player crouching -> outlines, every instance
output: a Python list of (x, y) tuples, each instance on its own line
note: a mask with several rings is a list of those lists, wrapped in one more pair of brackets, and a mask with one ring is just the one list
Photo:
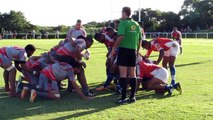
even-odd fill
[(42, 70), (39, 76), (39, 85), (38, 89), (33, 89), (31, 90), (30, 101), (31, 102), (33, 103), (35, 100), (37, 96), (38, 96), (50, 99), (59, 99), (60, 97), (59, 89), (57, 83), (58, 81), (62, 81), (66, 79), (68, 79), (72, 84), (77, 94), (84, 99), (89, 100), (93, 98), (94, 97), (86, 97), (82, 92), (76, 83), (76, 81), (74, 75), (74, 70), (72, 66), (66, 63), (62, 62), (58, 62), (48, 66)]
[(172, 94), (173, 89), (175, 89), (180, 92), (180, 94), (182, 93), (182, 89), (181, 88), (180, 83), (177, 83), (173, 85), (167, 85), (168, 75), (168, 71), (164, 68), (154, 64), (146, 63), (146, 62), (142, 60), (138, 63), (137, 68), (137, 76), (139, 77), (138, 84), (139, 85), (141, 81), (143, 83), (143, 87), (148, 89), (149, 90), (155, 90), (156, 93), (162, 93), (169, 92), (167, 93)]

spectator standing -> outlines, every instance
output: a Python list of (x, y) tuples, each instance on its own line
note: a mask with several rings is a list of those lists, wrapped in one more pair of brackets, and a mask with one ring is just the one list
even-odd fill
[(60, 31), (58, 30), (56, 30), (55, 37), (57, 39), (59, 39)]
[(17, 35), (17, 31), (15, 29), (13, 33), (13, 38), (16, 39)]
[(32, 39), (36, 39), (35, 38), (36, 33), (34, 29), (33, 29), (31, 33), (32, 35)]

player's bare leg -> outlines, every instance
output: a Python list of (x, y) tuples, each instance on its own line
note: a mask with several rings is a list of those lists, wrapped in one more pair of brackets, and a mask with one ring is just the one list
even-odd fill
[(155, 90), (156, 93), (163, 93), (167, 91), (168, 91), (169, 94), (172, 94), (173, 87), (168, 85), (164, 82), (161, 80), (157, 78), (152, 78), (151, 80), (147, 81), (147, 88), (150, 90)]
[(4, 76), (5, 87), (5, 91), (10, 91), (9, 84), (9, 72), (5, 70), (4, 69), (3, 78)]
[(166, 69), (168, 69), (169, 57), (164, 56), (162, 63), (162, 66)]
[(148, 85), (147, 84), (148, 89), (153, 90), (165, 90), (165, 88), (166, 82), (165, 84), (162, 80), (155, 78), (151, 78), (153, 79), (149, 80)]
[(14, 67), (13, 69), (9, 71), (9, 75), (10, 89), (10, 95), (11, 97), (15, 97), (19, 96), (16, 94), (15, 90), (16, 86), (15, 88), (16, 84), (15, 86), (16, 82), (15, 84), (16, 80), (15, 82), (16, 74), (16, 70)]
[(117, 70), (117, 64), (115, 63), (111, 65), (109, 72), (107, 76), (107, 78), (104, 84), (105, 85), (101, 85), (103, 86), (97, 88), (97, 89), (95, 90), (100, 91), (106, 90), (106, 89), (109, 85), (110, 83), (113, 79)]
[(82, 87), (83, 91), (83, 93), (87, 96), (92, 97), (96, 95), (89, 92), (89, 88), (87, 82), (84, 70), (81, 66), (80, 71), (77, 75), (77, 78)]

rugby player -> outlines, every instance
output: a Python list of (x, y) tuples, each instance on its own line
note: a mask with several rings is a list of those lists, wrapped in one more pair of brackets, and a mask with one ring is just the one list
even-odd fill
[[(4, 75), (3, 73), (5, 84), (5, 89), (6, 91), (10, 91), (9, 95), (13, 97), (17, 95), (15, 91), (15, 83), (16, 73), (15, 65), (18, 68), (16, 69), (27, 69), (27, 67), (25, 65), (26, 57), (28, 57), (32, 56), (32, 55), (36, 49), (33, 44), (28, 44), (25, 48), (13, 47), (6, 47), (0, 48), (0, 65), (4, 70)], [(13, 65), (12, 60), (13, 62), (14, 60), (15, 66)], [(21, 67), (18, 66), (21, 65)]]
[(181, 32), (177, 30), (177, 27), (174, 27), (172, 33), (171, 31), (171, 35), (173, 39), (174, 40), (179, 43), (180, 49), (180, 53), (181, 55), (183, 51), (182, 48), (182, 36)]
[(44, 97), (50, 99), (59, 99), (60, 97), (59, 89), (57, 83), (57, 81), (61, 81), (67, 79), (71, 82), (77, 94), (78, 94), (84, 99), (92, 99), (92, 97), (87, 97), (82, 93), (80, 89), (76, 83), (74, 75), (74, 70), (72, 66), (66, 63), (62, 62), (57, 62), (59, 63), (56, 63), (49, 65), (42, 70), (40, 75), (39, 76), (39, 86), (37, 90), (32, 88), (30, 98), (30, 102), (34, 102), (37, 96)]
[(138, 61), (137, 72), (138, 80), (138, 84), (139, 86), (140, 82), (144, 83), (143, 86), (143, 87), (148, 89), (151, 90), (155, 90), (157, 92), (163, 92), (161, 93), (168, 92), (170, 94), (172, 94), (172, 90), (175, 89), (182, 93), (182, 90), (180, 84), (178, 83), (171, 85), (167, 85), (168, 76), (168, 72), (165, 68), (161, 67), (158, 65), (153, 64), (149, 63), (146, 63), (142, 58), (141, 61)]
[(175, 84), (175, 76), (176, 74), (175, 63), (179, 48), (179, 44), (176, 42), (167, 38), (155, 38), (151, 41), (145, 41), (147, 40), (142, 41), (142, 47), (146, 49), (147, 50), (147, 54), (144, 56), (148, 58), (150, 55), (152, 51), (157, 51), (159, 52), (159, 56), (157, 60), (152, 62), (154, 62), (154, 64), (159, 64), (163, 58), (162, 65), (163, 67), (167, 69), (168, 63), (169, 65), (172, 81), (171, 80), (171, 84)]

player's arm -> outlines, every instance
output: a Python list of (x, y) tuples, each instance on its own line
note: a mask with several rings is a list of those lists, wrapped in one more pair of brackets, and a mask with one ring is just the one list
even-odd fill
[(22, 72), (22, 70), (26, 71), (31, 72), (31, 69), (28, 68), (25, 63), (27, 62), (25, 61), (16, 61), (14, 62), (15, 64), (16, 69), (20, 72)]
[(173, 35), (173, 31), (172, 30), (171, 35), (172, 39), (174, 40), (175, 39)]
[(112, 52), (111, 53), (113, 57), (115, 55), (115, 51), (116, 49), (124, 38), (125, 36), (124, 37), (125, 33), (125, 24), (122, 22), (121, 22), (118, 27), (118, 36), (116, 40), (112, 49)]
[(146, 54), (145, 57), (148, 58), (151, 54), (153, 50), (151, 49), (149, 49)]
[(14, 61), (15, 65), (15, 68), (20, 72), (22, 72), (22, 68), (20, 67), (20, 63), (22, 62), (18, 61)]
[(80, 47), (78, 46), (75, 47), (76, 52), (76, 56), (77, 60), (80, 60), (78, 61), (82, 60), (82, 54), (80, 53), (84, 50)]
[(164, 56), (164, 49), (160, 49), (159, 54), (157, 61), (153, 62), (156, 64), (159, 64), (163, 58)]
[(72, 85), (74, 88), (74, 89), (78, 95), (82, 98), (88, 100), (93, 98), (91, 97), (87, 97), (84, 95), (75, 81), (71, 80)]
[(116, 49), (124, 38), (123, 34), (122, 36), (121, 34), (120, 36), (118, 36), (115, 43), (114, 44), (113, 49)]
[[(142, 43), (142, 33), (140, 29), (139, 32), (139, 41), (137, 51), (137, 57), (139, 54)], [(141, 27), (141, 29), (142, 29), (142, 28)]]
[(83, 34), (86, 38), (87, 34), (86, 32), (85, 29), (81, 29), (83, 30)]
[(123, 34), (121, 37), (121, 35), (119, 36), (118, 37), (112, 49), (112, 53), (111, 53), (113, 57), (115, 54), (116, 48), (117, 48), (123, 39), (124, 38)]

